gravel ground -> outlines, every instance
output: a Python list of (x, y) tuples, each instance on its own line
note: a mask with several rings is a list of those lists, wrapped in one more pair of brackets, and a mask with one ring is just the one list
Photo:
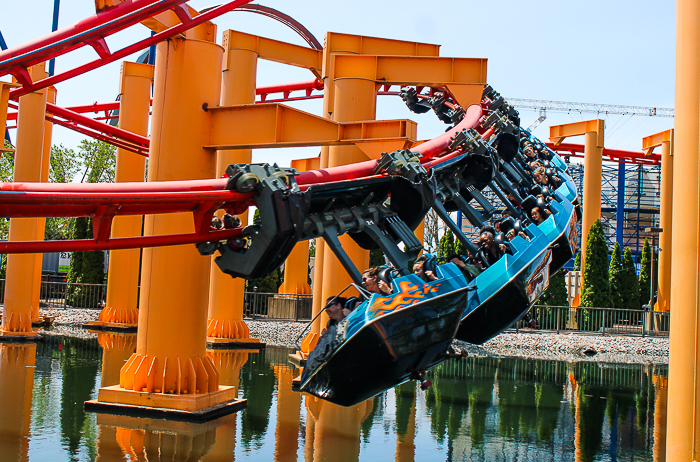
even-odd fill
[[(470, 355), (483, 356), (520, 357), (556, 360), (571, 362), (582, 361), (647, 364), (668, 364), (669, 340), (665, 338), (584, 335), (580, 334), (530, 333), (506, 333), (502, 334), (480, 346), (456, 341), (454, 346)], [(289, 347), (294, 347), (297, 336), (307, 325), (303, 322), (265, 321), (249, 321), (247, 323), (250, 330), (250, 335), (270, 345)], [(97, 319), (100, 310), (70, 309), (42, 309), (40, 314), (55, 317), (53, 329), (44, 331), (49, 335), (54, 334), (84, 337), (96, 336), (79, 327), (89, 321)]]

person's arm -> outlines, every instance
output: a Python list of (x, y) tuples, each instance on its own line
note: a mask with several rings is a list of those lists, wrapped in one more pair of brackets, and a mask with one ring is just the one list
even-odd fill
[(392, 288), (382, 280), (377, 280), (377, 283), (380, 294), (384, 295), (388, 295), (392, 293)]

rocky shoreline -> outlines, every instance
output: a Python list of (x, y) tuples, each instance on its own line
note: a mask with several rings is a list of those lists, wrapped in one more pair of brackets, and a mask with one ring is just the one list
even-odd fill
[[(454, 348), (471, 356), (514, 357), (572, 362), (589, 361), (612, 363), (647, 364), (668, 364), (669, 338), (620, 336), (611, 335), (603, 336), (597, 335), (558, 333), (532, 332), (506, 332), (480, 346), (458, 341), (454, 341)], [(44, 331), (45, 335), (67, 335), (88, 338), (97, 336), (80, 327), (88, 322), (97, 319), (100, 310), (72, 309), (41, 309), (41, 315), (55, 317), (53, 329)], [(306, 327), (307, 323), (303, 322), (271, 321), (255, 321), (247, 320), (251, 337), (257, 338), (271, 346), (295, 347), (295, 341), (300, 332)]]

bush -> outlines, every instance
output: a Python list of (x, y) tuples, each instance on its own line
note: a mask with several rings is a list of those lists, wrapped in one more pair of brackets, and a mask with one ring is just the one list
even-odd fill
[[(600, 220), (598, 219), (591, 227), (587, 237), (587, 243), (585, 259), (585, 265), (583, 271), (583, 282), (581, 302), (581, 307), (593, 307), (608, 308), (612, 306), (608, 270), (608, 249)], [(594, 315), (593, 310), (579, 310), (579, 317), (578, 322), (586, 329), (596, 331), (600, 329), (603, 319), (598, 315)]]
[(621, 284), (622, 308), (629, 310), (637, 310), (641, 308), (638, 280), (631, 250), (627, 247), (624, 253), (624, 257), (622, 263), (622, 280)]
[(609, 269), (609, 280), (611, 295), (612, 307), (617, 308), (623, 308), (622, 289), (622, 285), (623, 279), (622, 275), (623, 267), (622, 269), (621, 251), (619, 243), (616, 243), (610, 260)]
[(452, 232), (449, 228), (441, 239), (440, 238), (438, 249), (438, 258), (444, 259), (451, 254), (455, 253), (455, 240)]
[(652, 261), (651, 250), (648, 238), (645, 238), (642, 252), (639, 277), (639, 284), (640, 302), (644, 305), (650, 303), (651, 293), (650, 289), (651, 279), (651, 269)]
[(548, 288), (538, 301), (538, 305), (547, 305), (535, 307), (535, 315), (537, 323), (543, 328), (552, 329), (557, 329), (557, 311), (559, 311), (559, 328), (564, 328), (568, 321), (568, 309), (548, 308), (556, 306), (568, 306), (568, 296), (566, 288), (565, 278), (561, 270), (555, 273), (550, 277)]
[[(104, 270), (104, 251), (91, 251), (89, 252), (72, 252), (71, 261), (67, 279), (68, 284), (104, 284), (105, 277)], [(66, 295), (66, 302), (69, 306), (88, 308), (97, 308), (103, 300), (105, 295), (104, 291), (94, 287), (77, 285), (68, 287)], [(87, 217), (79, 217), (74, 222), (72, 239), (90, 239), (93, 235), (91, 218)]]

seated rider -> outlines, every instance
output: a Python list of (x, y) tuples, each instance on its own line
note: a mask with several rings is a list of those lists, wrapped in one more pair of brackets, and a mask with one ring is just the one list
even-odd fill
[(503, 254), (508, 250), (505, 244), (497, 245), (495, 241), (495, 237), (493, 233), (489, 231), (483, 231), (480, 235), (479, 239), (482, 249), (482, 254), (485, 259), (488, 266), (493, 264), (500, 259)]
[(421, 278), (425, 282), (430, 282), (438, 279), (436, 275), (430, 270), (425, 271), (425, 266), (427, 259), (426, 255), (421, 255), (416, 261), (413, 266), (413, 270), (414, 274)]
[(475, 265), (466, 262), (466, 260), (464, 257), (457, 254), (452, 254), (447, 257), (446, 262), (455, 264), (459, 268), (468, 282), (472, 280), (481, 273), (481, 269)]
[(378, 294), (383, 296), (391, 294), (392, 288), (385, 282), (379, 279), (378, 275), (384, 268), (378, 266), (369, 268), (362, 273), (362, 285), (369, 292)]
[(346, 301), (345, 297), (336, 296), (332, 296), (327, 299), (324, 309), (329, 318), (326, 327), (322, 333), (322, 335), (325, 334), (326, 330), (342, 321), (349, 312), (346, 313), (343, 308)]
[(539, 207), (533, 207), (530, 213), (530, 216), (537, 226), (538, 225), (542, 223), (549, 217), (550, 213), (546, 209), (544, 210)]

